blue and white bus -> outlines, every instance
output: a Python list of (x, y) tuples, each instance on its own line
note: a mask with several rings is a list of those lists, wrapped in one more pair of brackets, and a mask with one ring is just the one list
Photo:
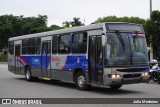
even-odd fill
[(108, 86), (114, 89), (118, 89), (125, 84), (144, 83), (148, 82), (149, 63), (148, 58), (147, 45), (145, 36), (144, 31), (142, 26), (137, 24), (121, 22), (118, 23), (114, 22), (108, 23), (101, 23), (84, 26), (70, 28), (59, 30), (33, 34), (26, 35), (9, 38), (8, 45), (8, 70), (16, 74), (25, 75), (26, 80), (31, 81), (34, 79), (39, 78), (50, 80), (56, 80), (72, 82), (76, 84), (77, 88), (81, 90), (85, 90), (94, 85)]

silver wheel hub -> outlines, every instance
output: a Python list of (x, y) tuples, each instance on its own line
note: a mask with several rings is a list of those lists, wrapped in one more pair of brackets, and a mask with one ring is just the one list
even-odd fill
[(78, 84), (80, 87), (84, 87), (85, 83), (85, 77), (82, 75), (78, 77)]

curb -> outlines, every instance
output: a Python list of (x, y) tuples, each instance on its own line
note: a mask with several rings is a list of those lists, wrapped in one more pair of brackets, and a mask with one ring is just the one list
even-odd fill
[(8, 62), (0, 62), (0, 64), (8, 64)]

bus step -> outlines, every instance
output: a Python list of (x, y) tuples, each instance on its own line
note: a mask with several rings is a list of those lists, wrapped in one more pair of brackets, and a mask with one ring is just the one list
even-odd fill
[(47, 80), (51, 80), (51, 78), (45, 77), (40, 77), (40, 79)]

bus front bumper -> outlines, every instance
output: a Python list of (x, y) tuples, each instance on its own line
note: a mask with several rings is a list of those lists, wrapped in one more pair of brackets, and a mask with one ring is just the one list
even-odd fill
[(104, 78), (104, 85), (107, 86), (120, 85), (130, 84), (143, 83), (147, 83), (149, 78), (150, 77), (138, 77), (136, 78), (118, 78), (114, 79), (110, 78)]

